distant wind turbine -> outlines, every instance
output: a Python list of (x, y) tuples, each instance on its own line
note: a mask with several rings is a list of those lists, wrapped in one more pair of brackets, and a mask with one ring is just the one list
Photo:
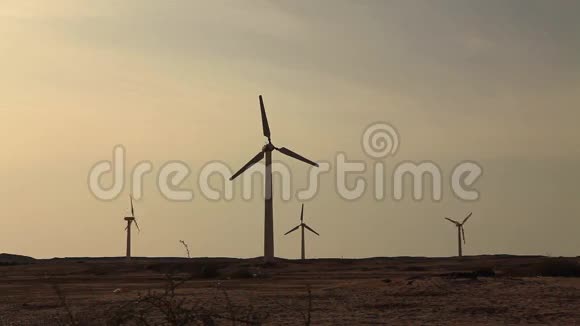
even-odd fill
[(318, 233), (303, 222), (304, 212), (304, 204), (302, 204), (302, 206), (300, 218), (300, 224), (284, 234), (285, 235), (287, 235), (293, 232), (299, 228), (301, 228), (301, 259), (305, 261), (305, 228), (312, 232), (318, 236), (320, 236), (320, 234)]
[(125, 229), (127, 232), (126, 256), (128, 260), (129, 259), (131, 258), (131, 226), (134, 221), (134, 223), (140, 233), (140, 229), (134, 214), (133, 199), (130, 195), (131, 215), (124, 218), (125, 221), (127, 221), (127, 225)]
[(460, 222), (459, 222), (446, 217), (444, 218), (456, 225), (458, 232), (458, 256), (462, 258), (462, 241), (463, 239), (463, 244), (465, 244), (465, 235), (464, 228), (463, 226), (472, 215), (471, 211), (460, 224)]
[(268, 143), (262, 147), (261, 151), (257, 154), (244, 166), (229, 179), (233, 180), (245, 171), (255, 164), (261, 161), (265, 156), (265, 190), (266, 194), (265, 199), (265, 215), (264, 238), (264, 258), (266, 262), (274, 262), (274, 239), (273, 216), (272, 176), (272, 152), (276, 150), (286, 155), (311, 165), (318, 167), (318, 164), (284, 147), (278, 148), (271, 143), (271, 134), (262, 97), (260, 94), (259, 99), (261, 111), (263, 134), (268, 139)]

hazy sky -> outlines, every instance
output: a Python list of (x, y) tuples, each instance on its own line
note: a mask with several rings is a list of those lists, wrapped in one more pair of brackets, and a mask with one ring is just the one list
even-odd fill
[[(88, 190), (87, 175), (96, 162), (111, 158), (113, 147), (121, 143), (127, 150), (127, 171), (142, 159), (152, 161), (155, 173), (146, 177), (144, 197), (135, 204), (142, 232), (133, 238), (135, 256), (183, 256), (178, 240), (188, 241), (193, 256), (262, 256), (263, 228), (263, 204), (260, 198), (243, 202), (238, 181), (235, 200), (214, 202), (202, 198), (196, 185), (198, 172), (205, 163), (219, 159), (237, 170), (263, 146), (257, 95), (264, 94), (274, 141), (316, 160), (332, 161), (338, 152), (345, 152), (349, 159), (373, 162), (360, 148), (363, 128), (377, 121), (387, 121), (397, 128), (401, 141), (398, 153), (384, 162), (390, 169), (399, 162), (430, 160), (441, 165), (446, 180), (453, 166), (464, 160), (479, 161), (485, 172), (476, 185), (482, 196), (478, 202), (463, 202), (450, 195), (447, 180), (443, 201), (375, 201), (371, 192), (358, 201), (345, 201), (336, 193), (332, 173), (322, 176), (318, 197), (306, 203), (306, 221), (323, 235), (307, 239), (309, 257), (417, 256), (444, 256), (456, 254), (456, 232), (443, 216), (460, 218), (470, 211), (475, 213), (466, 227), (466, 255), (491, 253), (579, 255), (580, 205), (577, 199), (580, 180), (580, 133), (577, 127), (580, 115), (580, 2), (576, 1), (244, 1), (32, 1), (0, 0), (0, 94), (1, 178), (0, 251), (37, 257), (70, 256), (119, 256), (124, 254), (124, 220), (128, 210), (128, 186), (116, 201), (99, 201)], [(194, 201), (177, 203), (166, 200), (155, 187), (154, 176), (164, 162), (175, 160), (187, 161), (193, 172), (182, 186), (194, 189)], [(298, 222), (300, 204), (296, 199), (286, 202), (275, 200), (276, 255), (291, 258), (299, 257), (299, 235), (281, 236)], [(297, 186), (304, 186), (309, 167), (278, 155), (274, 157), (290, 164)]]

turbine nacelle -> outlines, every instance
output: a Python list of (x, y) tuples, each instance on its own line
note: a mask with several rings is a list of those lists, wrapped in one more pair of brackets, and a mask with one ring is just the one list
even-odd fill
[(262, 147), (262, 152), (266, 153), (267, 152), (271, 152), (275, 150), (277, 150), (277, 149), (270, 141)]

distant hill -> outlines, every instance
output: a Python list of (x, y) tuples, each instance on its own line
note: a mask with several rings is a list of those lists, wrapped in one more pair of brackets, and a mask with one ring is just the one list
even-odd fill
[(33, 263), (37, 260), (36, 259), (26, 256), (3, 253), (0, 253), (0, 266), (3, 265), (14, 265), (29, 264)]

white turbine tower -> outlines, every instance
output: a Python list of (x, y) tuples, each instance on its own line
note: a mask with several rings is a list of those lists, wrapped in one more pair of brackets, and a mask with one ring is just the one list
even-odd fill
[(278, 148), (272, 144), (270, 130), (263, 101), (261, 94), (259, 97), (263, 131), (263, 135), (268, 138), (268, 143), (262, 147), (261, 151), (257, 154), (245, 165), (229, 179), (233, 180), (256, 163), (260, 162), (265, 157), (265, 205), (264, 247), (264, 258), (266, 262), (274, 262), (274, 239), (273, 216), (272, 176), (272, 153), (275, 149), (281, 153), (311, 165), (318, 167), (318, 164), (284, 147)]
[(134, 222), (139, 232), (140, 232), (140, 228), (139, 227), (134, 213), (133, 200), (132, 196), (130, 196), (131, 216), (128, 216), (123, 219), (127, 221), (127, 225), (125, 229), (127, 232), (126, 255), (127, 259), (131, 259), (131, 226), (133, 222)]
[(284, 234), (285, 235), (287, 235), (293, 232), (299, 228), (301, 228), (301, 259), (305, 261), (305, 229), (307, 229), (318, 236), (320, 236), (320, 234), (303, 222), (304, 212), (304, 204), (302, 204), (302, 206), (300, 218), (300, 224)]
[(467, 222), (467, 220), (471, 217), (472, 213), (469, 213), (467, 216), (461, 223), (459, 222), (446, 217), (444, 218), (446, 219), (452, 223), (457, 227), (458, 235), (458, 256), (462, 258), (462, 239), (464, 244), (465, 244), (465, 234), (463, 225)]

